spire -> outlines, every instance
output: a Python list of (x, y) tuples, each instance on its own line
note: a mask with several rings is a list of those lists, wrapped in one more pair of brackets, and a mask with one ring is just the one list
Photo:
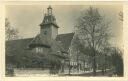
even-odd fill
[(47, 9), (47, 11), (48, 15), (52, 15), (52, 7), (50, 5)]
[(51, 24), (55, 25), (55, 27), (59, 28), (56, 23), (56, 19), (54, 15), (52, 13), (52, 7), (50, 5), (47, 9), (47, 12), (44, 16), (43, 22), (39, 25), (42, 26), (40, 25)]

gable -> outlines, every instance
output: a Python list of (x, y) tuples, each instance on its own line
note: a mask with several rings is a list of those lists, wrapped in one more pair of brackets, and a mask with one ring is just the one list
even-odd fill
[(28, 46), (31, 48), (33, 48), (37, 46), (41, 46), (49, 48), (51, 47), (51, 42), (50, 38), (47, 37), (40, 34), (39, 34), (34, 38), (33, 38), (32, 42), (31, 40)]
[(72, 38), (73, 40), (74, 33), (69, 33), (65, 34), (59, 34), (56, 39), (56, 40), (61, 42), (62, 45), (66, 52), (67, 50), (68, 52), (69, 47), (71, 44)]

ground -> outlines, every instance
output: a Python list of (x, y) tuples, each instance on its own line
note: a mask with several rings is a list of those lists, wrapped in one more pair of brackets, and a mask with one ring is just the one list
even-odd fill
[[(74, 70), (75, 71), (72, 70), (70, 74), (70, 75), (69, 74), (69, 70), (68, 69), (64, 71), (66, 72), (64, 73), (55, 74), (53, 75), (54, 74), (49, 74), (49, 71), (47, 70), (38, 70), (28, 71), (30, 70), (19, 71), (19, 74), (17, 70), (17, 72), (14, 76), (18, 77), (21, 76), (38, 76), (36, 77), (41, 76), (57, 76), (55, 77), (59, 76), (63, 76), (61, 77), (68, 76), (75, 76), (85, 77), (89, 77), (93, 76), (93, 72), (91, 71), (84, 71), (86, 72), (80, 71), (78, 72)], [(104, 76), (107, 77), (112, 77), (113, 75), (113, 70), (108, 69), (104, 75), (103, 75), (101, 70), (97, 70), (97, 71), (96, 75), (97, 73), (96, 78), (97, 76), (100, 77)]]

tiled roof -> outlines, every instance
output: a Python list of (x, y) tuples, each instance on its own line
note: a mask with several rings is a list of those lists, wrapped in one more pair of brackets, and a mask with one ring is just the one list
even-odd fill
[[(53, 47), (51, 48), (56, 49), (61, 49), (64, 53), (66, 51), (67, 52), (69, 47), (71, 43), (71, 41), (73, 37), (74, 33), (69, 33), (67, 34), (61, 34), (57, 36), (56, 41), (54, 40), (55, 41), (51, 40), (46, 41), (48, 40), (42, 40), (45, 38), (40, 38), (40, 36), (36, 36), (35, 38), (31, 38), (21, 39), (16, 40), (6, 41), (6, 49), (8, 49), (8, 47), (11, 51), (15, 50), (14, 51), (16, 50), (17, 54), (20, 53), (22, 53), (22, 51), (27, 52), (30, 44), (35, 45), (33, 44), (38, 44), (36, 45), (40, 44), (45, 46), (49, 46), (53, 45)], [(7, 50), (6, 52), (8, 52)]]

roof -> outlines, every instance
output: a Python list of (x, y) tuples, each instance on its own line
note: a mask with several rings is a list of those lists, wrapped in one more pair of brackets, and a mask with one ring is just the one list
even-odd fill
[(41, 34), (38, 34), (29, 44), (28, 46), (31, 48), (34, 48), (36, 46), (43, 46), (48, 48), (52, 47), (51, 46), (52, 41), (47, 37), (42, 35), (41, 37)]
[(72, 38), (73, 40), (74, 33), (69, 33), (65, 34), (59, 34), (56, 39), (56, 40), (61, 42), (63, 47), (65, 50), (66, 51), (68, 51), (69, 47), (71, 44)]
[[(52, 9), (51, 6), (50, 6), (47, 8), (48, 9), (48, 12), (45, 14), (44, 18), (41, 24), (39, 25), (43, 27), (47, 27), (47, 25), (51, 25), (51, 24), (54, 25), (55, 27), (59, 28), (59, 26), (57, 25), (55, 16), (52, 14)], [(51, 9), (49, 10), (49, 9)], [(51, 10), (51, 11), (50, 11)]]
[[(45, 38), (41, 38), (41, 40), (39, 35), (34, 38), (19, 39), (17, 40), (6, 41), (6, 49), (10, 49), (12, 53), (13, 52), (16, 50), (17, 54), (19, 54), (23, 52), (24, 50), (24, 53), (28, 53), (28, 47), (30, 44), (30, 43), (34, 45), (35, 44), (41, 44), (42, 46), (45, 45), (50, 45), (51, 46), (52, 44), (52, 49), (55, 50), (56, 49), (60, 49), (64, 52), (67, 52), (69, 47), (71, 43), (71, 41), (73, 37), (74, 33), (70, 33), (66, 34), (62, 34), (58, 35), (55, 41), (52, 40), (49, 42), (45, 40), (42, 40)], [(8, 52), (10, 51), (5, 51)], [(40, 40), (37, 40), (38, 39)]]
[[(27, 63), (31, 63), (32, 62), (28, 59), (34, 58), (35, 57), (30, 57), (30, 55), (32, 55), (30, 50), (28, 50), (28, 45), (29, 47), (30, 43), (37, 44), (42, 43), (42, 44), (47, 42), (46, 40), (44, 41), (43, 39), (43, 42), (41, 41), (42, 39), (43, 38), (39, 39), (41, 37), (39, 36), (34, 37), (36, 38), (30, 38), (22, 39), (7, 41), (6, 41), (5, 45), (6, 43), (6, 54), (8, 58), (9, 59), (6, 59), (9, 64), (9, 62), (11, 63), (18, 64), (16, 63), (21, 63), (25, 61), (27, 62), (25, 63), (28, 65)], [(51, 55), (50, 53), (49, 56), (45, 57), (46, 59), (48, 58), (53, 60), (53, 56), (54, 57), (63, 58), (67, 58), (69, 57), (65, 54), (60, 55), (59, 51), (61, 50), (63, 52), (68, 51), (69, 45), (70, 47), (71, 41), (72, 39), (74, 34), (73, 33), (70, 33), (66, 34), (61, 34), (57, 36), (56, 40), (51, 40), (49, 45), (51, 46), (50, 49), (52, 49)], [(38, 39), (40, 40), (38, 42), (37, 39)], [(13, 56), (13, 60), (12, 58)], [(17, 62), (16, 60), (17, 58)], [(56, 53), (57, 52), (59, 53)], [(54, 58), (55, 59), (57, 58)]]
[(6, 41), (5, 45), (6, 43), (6, 47), (9, 46), (14, 47), (16, 50), (16, 48), (19, 49), (27, 49), (28, 44), (34, 39), (32, 38), (28, 38), (26, 39), (22, 39), (14, 40)]
[[(20, 55), (20, 57), (25, 55), (29, 55), (30, 53), (28, 49), (27, 51), (27, 47), (30, 42), (33, 38), (29, 38), (25, 39), (20, 39), (16, 40), (6, 41), (5, 45), (6, 53), (7, 56), (13, 56), (18, 54), (19, 57)], [(17, 59), (19, 59), (18, 56)]]
[(51, 15), (45, 14), (43, 21), (40, 25), (40, 26), (47, 27), (46, 25), (51, 25), (51, 24), (58, 28), (59, 28), (59, 27), (56, 22), (55, 16), (53, 15)]

